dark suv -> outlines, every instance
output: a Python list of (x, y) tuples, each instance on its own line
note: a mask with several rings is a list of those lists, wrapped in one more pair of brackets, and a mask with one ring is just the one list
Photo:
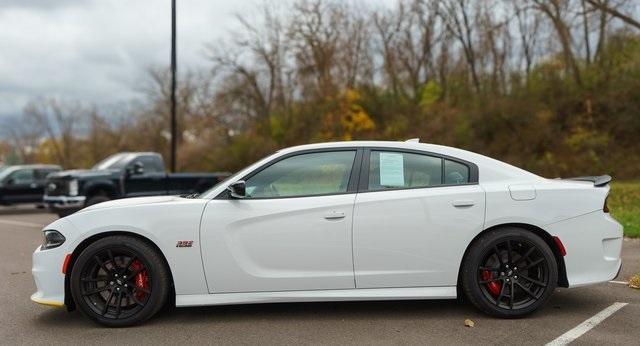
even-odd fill
[(18, 165), (16, 166), (8, 166), (0, 167), (0, 205), (8, 205), (24, 203), (41, 203), (43, 198), (47, 175), (52, 173), (61, 171), (62, 167), (55, 165)]

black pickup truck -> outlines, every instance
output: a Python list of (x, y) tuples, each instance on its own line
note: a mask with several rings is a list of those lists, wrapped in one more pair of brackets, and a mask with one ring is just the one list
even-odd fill
[(152, 152), (139, 152), (135, 153), (119, 153), (108, 157), (95, 165), (89, 170), (74, 170), (64, 171), (49, 175), (43, 199), (49, 210), (63, 217), (87, 206), (118, 198), (130, 197), (164, 195), (178, 195), (202, 192), (206, 190), (228, 176), (228, 173), (165, 173), (162, 155)]

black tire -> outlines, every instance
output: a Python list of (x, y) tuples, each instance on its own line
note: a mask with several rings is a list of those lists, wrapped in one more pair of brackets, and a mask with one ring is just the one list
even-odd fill
[(98, 195), (94, 195), (88, 198), (86, 202), (85, 203), (85, 207), (104, 202), (111, 200), (111, 198), (105, 195), (99, 194)]
[(479, 237), (471, 246), (463, 261), (461, 275), (461, 284), (463, 292), (469, 301), (480, 310), (492, 316), (504, 318), (517, 318), (530, 314), (545, 304), (557, 286), (558, 276), (557, 262), (552, 251), (545, 241), (535, 234), (527, 230), (515, 227), (504, 227), (487, 232)]
[(55, 210), (51, 210), (58, 215), (58, 217), (62, 218), (70, 215), (77, 211), (77, 209), (53, 209)]
[(116, 235), (103, 238), (91, 244), (80, 253), (71, 271), (70, 285), (72, 296), (76, 305), (82, 313), (97, 323), (110, 327), (123, 327), (135, 325), (145, 321), (160, 311), (167, 301), (170, 290), (170, 275), (162, 257), (153, 247), (142, 240), (129, 236)]

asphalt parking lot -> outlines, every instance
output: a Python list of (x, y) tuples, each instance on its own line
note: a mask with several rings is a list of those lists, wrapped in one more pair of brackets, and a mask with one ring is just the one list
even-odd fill
[[(35, 209), (0, 209), (0, 344), (58, 344), (81, 343), (110, 344), (210, 343), (241, 344), (423, 344), (545, 344), (559, 337), (616, 302), (628, 303), (575, 340), (574, 344), (614, 344), (637, 345), (640, 341), (640, 290), (634, 290), (621, 283), (608, 283), (590, 287), (570, 289), (558, 289), (548, 305), (534, 315), (521, 320), (500, 320), (485, 316), (466, 303), (454, 300), (432, 301), (279, 304), (167, 309), (142, 326), (124, 329), (107, 329), (94, 324), (76, 312), (68, 313), (64, 309), (41, 306), (31, 302), (29, 296), (36, 290), (31, 275), (31, 254), (41, 241), (41, 227), (57, 217)], [(640, 240), (626, 239), (623, 246), (624, 269), (615, 281), (624, 281), (634, 273), (640, 271)], [(475, 328), (464, 327), (465, 318), (474, 320)]]

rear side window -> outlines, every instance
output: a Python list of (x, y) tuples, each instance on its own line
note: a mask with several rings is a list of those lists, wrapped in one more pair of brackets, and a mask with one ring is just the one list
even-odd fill
[(449, 185), (456, 184), (464, 184), (469, 183), (469, 179), (470, 171), (468, 166), (458, 162), (450, 160), (445, 160), (445, 169), (444, 180), (445, 184)]
[(382, 190), (387, 189), (428, 187), (442, 185), (442, 158), (419, 154), (398, 152), (372, 151), (370, 156), (369, 179), (368, 190)]
[(416, 188), (432, 187), (437, 186), (467, 184), (470, 180), (470, 168), (465, 164), (456, 161), (430, 155), (413, 153), (385, 151), (372, 151), (370, 156), (368, 190), (373, 191), (389, 189)]

